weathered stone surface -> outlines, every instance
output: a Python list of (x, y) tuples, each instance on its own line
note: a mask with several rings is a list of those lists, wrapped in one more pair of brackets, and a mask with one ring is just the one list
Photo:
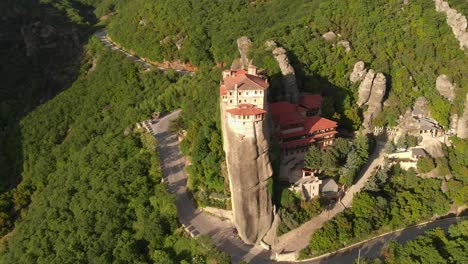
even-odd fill
[(247, 68), (249, 64), (248, 53), (250, 48), (252, 44), (251, 40), (246, 36), (243, 36), (237, 39), (237, 44), (239, 52), (241, 56), (241, 63), (244, 68)]
[(466, 98), (465, 102), (463, 115), (459, 118), (458, 122), (457, 131), (457, 136), (464, 139), (468, 138), (468, 94), (466, 94)]
[(365, 76), (365, 77), (362, 83), (360, 84), (358, 92), (359, 96), (357, 104), (360, 107), (366, 103), (368, 102), (371, 92), (373, 82), (375, 77), (375, 73), (374, 70), (370, 69)]
[(281, 70), (283, 77), (283, 85), (285, 89), (285, 95), (286, 99), (292, 103), (297, 103), (299, 94), (296, 77), (295, 75), (295, 71), (291, 64), (290, 65), (286, 50), (282, 47), (278, 47), (276, 43), (272, 41), (268, 41), (264, 44), (270, 49), (272, 49), (272, 53), (278, 64)]
[(451, 83), (447, 75), (440, 75), (436, 80), (436, 88), (440, 95), (452, 102), (455, 97), (455, 85)]
[(436, 11), (440, 12), (444, 12), (447, 16), (447, 22), (458, 41), (459, 41), (461, 49), (468, 49), (468, 32), (466, 31), (468, 24), (467, 18), (456, 10), (450, 7), (446, 1), (440, 0), (434, 0), (435, 6)]
[(271, 195), (268, 190), (268, 181), (272, 174), (272, 169), (268, 154), (269, 145), (268, 141), (269, 135), (267, 121), (265, 120), (254, 125), (255, 137), (245, 137), (236, 133), (227, 125), (224, 106), (225, 105), (221, 104), (221, 111), (223, 130), (224, 148), (226, 155), (227, 170), (229, 175), (233, 217), (233, 221), (238, 231), (239, 235), (244, 242), (250, 244), (258, 244), (270, 228), (273, 220), (273, 210), (272, 206)]
[(321, 36), (327, 41), (331, 41), (330, 42), (335, 40), (337, 36), (334, 32), (330, 31), (325, 33)]
[(415, 102), (413, 108), (412, 112), (412, 116), (416, 116), (420, 118), (429, 118), (430, 116), (429, 108), (429, 104), (428, 100), (424, 97), (418, 97)]
[(366, 104), (370, 105), (364, 115), (364, 126), (367, 132), (372, 132), (372, 121), (382, 110), (382, 103), (386, 90), (386, 77), (381, 73), (377, 73), (373, 82), (369, 99)]
[(459, 119), (457, 114), (455, 113), (450, 116), (450, 118), (449, 129), (450, 133), (456, 134), (457, 132), (458, 123)]
[(352, 50), (351, 47), (350, 42), (345, 40), (341, 40), (340, 42), (339, 40), (337, 44), (341, 46), (345, 49), (346, 52), (350, 52)]
[(361, 81), (365, 78), (367, 71), (367, 70), (365, 67), (365, 63), (362, 61), (357, 61), (354, 66), (353, 71), (350, 76), (350, 80), (353, 84), (354, 83)]

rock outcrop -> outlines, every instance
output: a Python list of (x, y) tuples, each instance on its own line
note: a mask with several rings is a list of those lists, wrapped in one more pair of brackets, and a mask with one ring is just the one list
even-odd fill
[(359, 96), (357, 104), (360, 108), (363, 105), (368, 102), (370, 96), (373, 83), (376, 74), (375, 74), (374, 70), (370, 69), (365, 76), (364, 80), (363, 81), (360, 85), (358, 91)]
[(458, 122), (457, 131), (457, 136), (464, 139), (468, 138), (468, 95), (467, 93), (464, 106), (464, 110), (463, 115), (459, 118)]
[(457, 132), (459, 117), (458, 119), (458, 114), (455, 113), (450, 116), (449, 131), (452, 134), (456, 134)]
[(424, 97), (418, 97), (415, 101), (415, 102), (412, 109), (412, 116), (416, 116), (419, 118), (431, 118), (430, 112), (429, 109), (429, 104), (428, 100)]
[(245, 69), (247, 68), (249, 64), (248, 53), (252, 44), (251, 40), (246, 36), (243, 36), (237, 39), (237, 44), (240, 55), (241, 55), (240, 62), (243, 68)]
[(364, 115), (364, 127), (368, 133), (372, 131), (372, 121), (382, 110), (382, 103), (386, 90), (386, 77), (381, 73), (377, 73), (373, 82), (371, 92), (367, 103), (369, 107), (368, 108)]
[(286, 51), (283, 47), (278, 47), (274, 41), (267, 41), (266, 44), (267, 48), (270, 49), (280, 68), (283, 76), (283, 84), (285, 91), (285, 99), (295, 104), (298, 103), (298, 98), (299, 94), (297, 82), (294, 69), (289, 62)]
[(350, 42), (346, 40), (341, 40), (337, 42), (337, 44), (343, 47), (347, 53), (351, 51), (352, 50)]
[(450, 7), (446, 1), (440, 0), (434, 0), (435, 6), (436, 11), (440, 12), (444, 12), (447, 16), (447, 24), (451, 27), (452, 31), (460, 44), (460, 48), (463, 49), (468, 50), (468, 32), (466, 31), (468, 24), (466, 17), (464, 16), (456, 10)]
[[(225, 140), (225, 148), (227, 168), (229, 177), (233, 215), (233, 219), (239, 235), (244, 242), (248, 244), (258, 244), (270, 228), (273, 220), (273, 210), (272, 206), (271, 195), (268, 190), (268, 181), (272, 175), (272, 170), (268, 154), (269, 145), (268, 142), (268, 126), (266, 121), (260, 122), (254, 125), (254, 137), (246, 137), (237, 133), (230, 128), (225, 121), (227, 117), (223, 116), (223, 136)], [(225, 115), (224, 107), (222, 106), (222, 115)]]
[(353, 71), (350, 76), (350, 81), (353, 83), (355, 83), (363, 80), (367, 73), (367, 69), (365, 67), (365, 63), (362, 61), (357, 61), (354, 66)]
[(455, 96), (455, 85), (451, 83), (447, 75), (440, 75), (436, 80), (436, 88), (440, 95), (447, 99), (451, 102), (454, 100)]
[(337, 37), (337, 36), (334, 32), (331, 31), (324, 33), (322, 36), (325, 40), (330, 42), (334, 41)]

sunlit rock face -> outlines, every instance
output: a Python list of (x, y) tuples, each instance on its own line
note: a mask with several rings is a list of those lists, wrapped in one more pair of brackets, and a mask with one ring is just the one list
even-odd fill
[(270, 228), (273, 218), (273, 211), (272, 207), (271, 194), (268, 189), (268, 181), (272, 175), (272, 169), (268, 154), (269, 145), (268, 140), (268, 129), (267, 122), (263, 121), (252, 125), (253, 134), (246, 136), (236, 132), (224, 121), (226, 117), (223, 117), (223, 129), (224, 147), (226, 155), (226, 160), (230, 186), (233, 215), (233, 219), (239, 235), (244, 242), (250, 244), (258, 244)]
[(464, 110), (463, 115), (459, 118), (457, 128), (457, 136), (464, 139), (468, 138), (468, 95), (467, 93), (464, 106)]
[(435, 6), (436, 11), (445, 13), (447, 17), (447, 23), (451, 28), (453, 33), (459, 42), (460, 44), (460, 48), (463, 49), (468, 50), (468, 34), (467, 30), (468, 22), (465, 16), (464, 16), (456, 10), (450, 7), (446, 1), (440, 0), (434, 0)]
[(350, 76), (350, 81), (353, 83), (355, 83), (363, 80), (365, 77), (367, 73), (367, 69), (365, 67), (365, 63), (362, 61), (357, 61), (354, 66), (353, 71)]
[(266, 44), (267, 48), (271, 49), (274, 57), (278, 63), (283, 76), (283, 83), (285, 94), (286, 100), (292, 103), (298, 103), (299, 92), (294, 68), (292, 67), (287, 56), (287, 51), (282, 47), (278, 47), (274, 41), (267, 41)]
[(451, 102), (454, 100), (455, 96), (455, 85), (451, 83), (447, 75), (440, 75), (436, 80), (436, 88), (440, 95), (442, 96)]

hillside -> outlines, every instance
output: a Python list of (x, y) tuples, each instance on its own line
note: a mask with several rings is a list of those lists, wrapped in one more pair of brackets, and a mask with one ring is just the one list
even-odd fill
[[(238, 56), (237, 38), (247, 35), (253, 42), (247, 57), (269, 74), (270, 101), (280, 100), (283, 87), (281, 69), (265, 42), (272, 40), (285, 49), (295, 73), (300, 91), (320, 93), (324, 96), (323, 116), (338, 122), (342, 131), (351, 134), (362, 127), (365, 109), (355, 107), (359, 100), (358, 83), (350, 83), (350, 75), (356, 62), (363, 61), (367, 68), (383, 74), (387, 89), (384, 98), (383, 111), (374, 119), (375, 125), (394, 127), (401, 116), (422, 96), (428, 99), (431, 116), (447, 129), (454, 114), (462, 117), (468, 88), (468, 55), (461, 48), (447, 23), (445, 14), (435, 11), (434, 1), (426, 0), (332, 0), (328, 1), (310, 0), (215, 1), (203, 0), (148, 1), (144, 0), (8, 0), (0, 3), (1, 27), (7, 29), (0, 34), (0, 77), (4, 81), (0, 94), (0, 236), (9, 235), (0, 241), (0, 263), (102, 262), (183, 263), (229, 263), (228, 256), (212, 249), (207, 239), (193, 240), (187, 238), (177, 222), (174, 200), (162, 183), (155, 140), (134, 127), (134, 123), (148, 119), (152, 113), (182, 108), (182, 115), (171, 127), (185, 137), (179, 147), (188, 160), (188, 186), (199, 206), (230, 207), (225, 160), (222, 145), (218, 89), (222, 69), (228, 68)], [(371, 205), (372, 216), (354, 209), (343, 214), (316, 233), (317, 240), (332, 237), (327, 232), (346, 222), (346, 230), (329, 244), (311, 245), (310, 250), (327, 251), (360, 239), (384, 227), (400, 227), (430, 218), (434, 214), (444, 214), (451, 205), (466, 205), (468, 182), (468, 140), (453, 137), (451, 146), (441, 148), (443, 156), (431, 160), (430, 169), (437, 167), (435, 179), (423, 179), (395, 168), (373, 178), (373, 190), (368, 190), (355, 200), (366, 208)], [(105, 27), (114, 41), (141, 57), (157, 62), (167, 61), (195, 65), (198, 70), (195, 76), (178, 76), (175, 71), (144, 71), (121, 54), (106, 48), (91, 34)], [(435, 87), (439, 75), (446, 75), (449, 82), (456, 84), (452, 101), (441, 95)], [(448, 0), (452, 6), (468, 16), (463, 0)], [(284, 203), (281, 193), (273, 193), (277, 209)], [(334, 39), (325, 40), (323, 34), (334, 31)], [(344, 161), (350, 152), (343, 152), (340, 159)], [(349, 41), (349, 50), (341, 42)]]

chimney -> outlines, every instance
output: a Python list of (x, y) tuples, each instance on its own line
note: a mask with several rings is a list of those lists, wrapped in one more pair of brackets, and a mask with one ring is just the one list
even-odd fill
[(256, 77), (257, 73), (257, 67), (251, 64), (248, 66), (248, 74), (253, 75), (255, 75)]

